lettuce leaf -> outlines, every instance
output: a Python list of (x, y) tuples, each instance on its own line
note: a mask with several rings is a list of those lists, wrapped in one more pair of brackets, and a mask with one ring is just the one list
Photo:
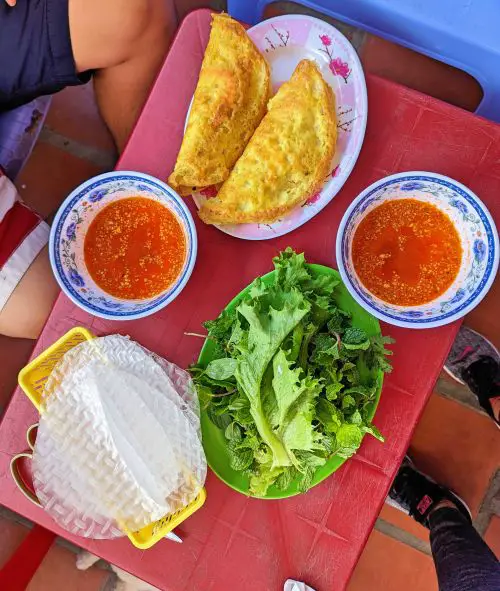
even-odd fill
[(283, 308), (278, 310), (271, 307), (262, 309), (259, 299), (242, 303), (237, 307), (237, 311), (248, 323), (248, 337), (244, 346), (240, 344), (236, 345), (237, 351), (236, 355), (237, 365), (235, 372), (236, 379), (242, 391), (247, 397), (250, 403), (250, 411), (255, 422), (256, 427), (263, 441), (273, 452), (273, 467), (291, 465), (291, 459), (282, 442), (272, 428), (268, 410), (263, 404), (261, 396), (261, 384), (266, 370), (281, 344), (288, 335), (309, 311), (310, 305), (298, 290), (292, 289), (289, 293)]
[(273, 360), (273, 386), (277, 403), (277, 412), (274, 418), (274, 430), (282, 440), (294, 465), (300, 469), (293, 450), (313, 450), (319, 437), (312, 425), (315, 413), (315, 402), (322, 388), (321, 382), (308, 376), (301, 377), (302, 371), (299, 367), (293, 370), (283, 350), (279, 350)]

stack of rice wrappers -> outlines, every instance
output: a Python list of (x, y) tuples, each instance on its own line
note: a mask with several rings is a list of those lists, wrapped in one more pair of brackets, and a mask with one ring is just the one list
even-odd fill
[(36, 493), (44, 508), (61, 527), (73, 534), (98, 539), (122, 536), (128, 531), (136, 531), (157, 520), (184, 508), (196, 498), (204, 484), (207, 467), (201, 441), (198, 401), (189, 374), (125, 337), (113, 335), (84, 342), (67, 352), (54, 369), (45, 386), (41, 416), (33, 459), (33, 480)]

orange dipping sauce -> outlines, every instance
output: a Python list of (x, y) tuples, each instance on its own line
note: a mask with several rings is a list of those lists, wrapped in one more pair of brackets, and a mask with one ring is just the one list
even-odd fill
[(353, 264), (360, 280), (369, 291), (387, 303), (403, 306), (414, 306), (426, 303), (441, 295), (452, 284), (458, 273), (461, 265), (462, 251), (460, 239), (456, 229), (450, 218), (434, 205), (414, 199), (399, 199), (385, 202), (370, 212), (361, 222), (355, 232), (352, 247)]
[(103, 290), (113, 296), (124, 299), (144, 299), (152, 297), (166, 290), (180, 275), (186, 258), (186, 240), (182, 226), (174, 214), (166, 207), (151, 199), (140, 197), (133, 197), (119, 200), (108, 205), (99, 212), (89, 226), (84, 243), (84, 255), (87, 268), (94, 282)]

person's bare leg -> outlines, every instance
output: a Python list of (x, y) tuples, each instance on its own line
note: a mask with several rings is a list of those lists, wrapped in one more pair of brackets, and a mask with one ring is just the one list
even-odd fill
[(0, 313), (0, 334), (12, 337), (29, 338), (34, 339), (38, 337), (46, 321), (59, 292), (59, 288), (52, 273), (49, 260), (47, 246), (45, 246), (33, 262), (13, 292)]
[[(168, 50), (177, 22), (173, 0), (72, 0), (68, 0), (71, 39), (76, 66), (79, 72), (95, 70), (94, 82), (97, 99), (101, 113), (113, 136), (119, 150), (123, 149)], [(44, 325), (59, 291), (51, 270), (46, 246), (34, 261), (10, 297), (0, 314), (0, 334), (14, 337), (37, 338)]]
[(79, 72), (95, 69), (94, 84), (99, 109), (115, 140), (118, 150), (122, 151), (146, 98), (165, 57), (177, 25), (177, 20), (173, 0), (78, 0), (69, 0), (69, 15), (71, 38), (75, 62)]

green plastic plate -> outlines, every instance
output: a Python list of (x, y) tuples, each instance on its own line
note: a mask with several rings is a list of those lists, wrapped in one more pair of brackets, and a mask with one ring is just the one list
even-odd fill
[[(201, 423), (203, 444), (208, 464), (218, 477), (228, 485), (237, 491), (250, 496), (248, 478), (240, 472), (234, 470), (230, 467), (226, 439), (222, 430), (212, 423), (206, 412), (202, 408), (201, 413)], [(381, 333), (379, 321), (358, 305), (341, 282), (336, 290), (338, 306), (343, 310), (351, 313), (353, 326), (364, 329), (370, 337)], [(334, 472), (347, 460), (333, 456), (322, 466), (315, 473), (312, 486), (317, 485)], [(373, 419), (380, 397), (383, 380), (383, 372), (378, 370), (370, 371), (365, 367), (358, 367), (363, 380), (374, 380), (377, 385), (377, 391), (376, 400), (370, 410)], [(294, 481), (286, 491), (279, 490), (274, 487), (269, 488), (264, 498), (271, 499), (285, 498), (299, 494), (298, 482)], [(198, 361), (203, 367), (213, 360), (214, 343), (207, 338), (200, 353)], [(333, 274), (341, 281), (339, 273), (335, 270), (325, 266), (310, 263), (307, 268), (315, 275)], [(243, 290), (227, 305), (226, 309), (230, 310), (235, 308), (242, 300), (250, 289), (250, 285)], [(275, 271), (262, 276), (264, 283), (268, 284), (272, 282)]]

